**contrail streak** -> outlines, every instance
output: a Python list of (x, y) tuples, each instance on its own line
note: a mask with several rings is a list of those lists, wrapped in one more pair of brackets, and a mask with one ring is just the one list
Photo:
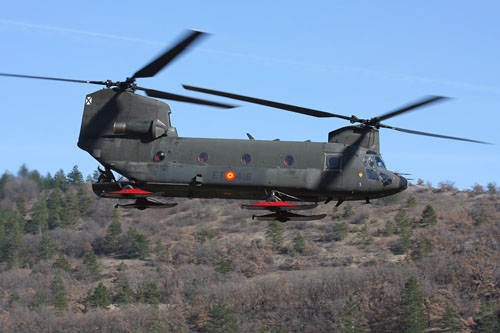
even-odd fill
[[(435, 84), (450, 87), (496, 94), (500, 94), (500, 87), (494, 86), (480, 85), (457, 81), (452, 81), (399, 73), (394, 73), (383, 71), (379, 71), (361, 67), (339, 66), (326, 65), (316, 63), (300, 62), (286, 59), (258, 56), (233, 52), (229, 52), (205, 48), (198, 48), (198, 50), (203, 52), (247, 59), (254, 61), (266, 66), (270, 66), (276, 64), (298, 66), (304, 68), (310, 68), (316, 70), (333, 73), (340, 74), (344, 73), (368, 76), (384, 80), (401, 81), (426, 84)], [(111, 34), (59, 27), (43, 25), (0, 19), (0, 24), (15, 26), (34, 29), (84, 35), (94, 37), (112, 39), (157, 46), (164, 46), (165, 42), (143, 39)]]

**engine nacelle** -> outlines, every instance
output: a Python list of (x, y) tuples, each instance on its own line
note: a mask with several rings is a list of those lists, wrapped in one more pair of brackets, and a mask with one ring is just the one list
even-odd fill
[(146, 137), (151, 139), (155, 139), (167, 134), (168, 128), (161, 120), (157, 119), (153, 120), (139, 120), (123, 122), (114, 122), (114, 134), (122, 134), (126, 135), (129, 134), (135, 136)]

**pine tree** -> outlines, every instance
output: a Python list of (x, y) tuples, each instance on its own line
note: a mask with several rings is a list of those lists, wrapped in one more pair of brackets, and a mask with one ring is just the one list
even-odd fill
[(225, 258), (222, 258), (217, 264), (215, 270), (220, 273), (225, 275), (226, 274), (231, 272), (232, 270), (232, 266), (230, 261)]
[(44, 289), (41, 291), (36, 292), (33, 298), (32, 307), (35, 308), (40, 308), (40, 307), (48, 305), (48, 296)]
[(27, 164), (22, 164), (20, 168), (17, 173), (18, 177), (22, 178), (26, 178), (29, 174), (29, 170), (26, 165)]
[(344, 207), (344, 211), (342, 217), (345, 219), (347, 219), (353, 215), (354, 213), (352, 206), (350, 203), (346, 203)]
[(90, 250), (85, 256), (83, 262), (86, 268), (88, 274), (91, 279), (95, 280), (99, 280), (102, 269), (102, 268), (94, 251)]
[(144, 287), (142, 292), (143, 294), (144, 303), (151, 304), (158, 304), (160, 303), (161, 295), (160, 291), (155, 283), (151, 282), (148, 282)]
[(101, 281), (98, 286), (96, 288), (92, 294), (89, 289), (89, 291), (86, 300), (85, 300), (87, 305), (92, 308), (101, 308), (108, 309), (108, 308), (111, 303), (110, 294), (108, 289)]
[(454, 333), (460, 333), (461, 331), (461, 325), (460, 318), (456, 310), (453, 306), (447, 305), (444, 313), (442, 319), (443, 327), (445, 331), (443, 332)]
[(410, 248), (412, 244), (411, 239), (413, 232), (409, 227), (405, 227), (399, 232), (401, 233), (400, 237), (398, 241), (398, 250), (400, 253), (404, 253)]
[(207, 229), (201, 229), (197, 234), (196, 236), (197, 240), (203, 243), (208, 240), (212, 240), (216, 236), (216, 232), (215, 230)]
[(496, 183), (495, 182), (491, 182), (487, 184), (487, 191), (488, 193), (493, 195), (497, 193)]
[(165, 245), (164, 246), (160, 240), (157, 240), (153, 251), (155, 255), (157, 261), (165, 263), (168, 262), (169, 252), (168, 248)]
[(237, 332), (238, 328), (237, 321), (232, 309), (225, 301), (221, 299), (216, 303), (213, 306), (209, 314), (210, 321), (206, 328), (208, 332), (215, 332), (219, 333), (226, 332)]
[(62, 191), (66, 191), (68, 188), (68, 184), (67, 179), (63, 170), (61, 169), (55, 173), (53, 180), (54, 187), (59, 189)]
[(33, 181), (41, 188), (43, 187), (42, 180), (42, 178), (40, 174), (37, 170), (33, 170), (32, 172), (31, 170), (28, 176), (28, 180), (29, 179)]
[(68, 259), (63, 255), (59, 255), (57, 259), (54, 261), (53, 266), (54, 268), (59, 269), (60, 269), (67, 272), (71, 272), (72, 268), (70, 263)]
[(107, 254), (113, 253), (119, 250), (119, 238), (122, 232), (121, 224), (119, 220), (119, 214), (117, 209), (115, 207), (113, 214), (112, 220), (107, 229), (106, 235), (104, 239), (103, 246), (104, 252)]
[(412, 208), (416, 206), (417, 202), (416, 198), (414, 196), (410, 195), (407, 200), (406, 205), (407, 208)]
[(47, 199), (48, 217), (47, 224), (48, 222), (48, 229), (52, 230), (63, 225), (64, 210), (64, 205), (63, 194), (59, 188), (55, 188), (51, 193)]
[(423, 302), (423, 298), (418, 285), (416, 278), (412, 276), (407, 281), (401, 296), (400, 311), (400, 318), (403, 331), (409, 333), (417, 333), (424, 332), (425, 328), (425, 316)]
[(434, 210), (432, 206), (431, 205), (427, 205), (424, 210), (422, 214), (421, 224), (425, 225), (423, 226), (433, 225), (437, 223), (437, 218)]
[(152, 251), (151, 246), (151, 242), (146, 235), (139, 232), (133, 227), (128, 230), (126, 240), (125, 251), (124, 251), (128, 258), (135, 259), (143, 259), (147, 257)]
[(54, 180), (50, 172), (47, 172), (46, 176), (41, 178), (42, 188), (43, 189), (50, 189), (54, 188), (55, 184), (54, 185)]
[(64, 310), (65, 309), (67, 304), (65, 294), (64, 282), (60, 276), (56, 276), (52, 281), (50, 287), (52, 299), (52, 303), (56, 309), (60, 310)]
[(76, 193), (77, 198), (79, 211), (80, 215), (81, 216), (87, 213), (89, 210), (92, 204), (92, 200), (88, 194), (84, 184), (80, 184), (77, 189), (77, 195)]
[(6, 172), (5, 171), (2, 175), (2, 176), (0, 179), (0, 198), (1, 200), (4, 196), (3, 190), (5, 185), (11, 180), (13, 179), (13, 177), (10, 173)]
[(68, 193), (65, 197), (62, 207), (61, 224), (62, 227), (70, 227), (76, 224), (80, 215), (78, 199), (76, 194), (72, 193)]
[(81, 172), (79, 170), (77, 165), (75, 165), (70, 173), (68, 173), (67, 177), (67, 181), (71, 184), (79, 184), (83, 183), (83, 176)]
[(351, 295), (346, 302), (343, 309), (344, 313), (341, 320), (343, 327), (341, 332), (348, 333), (366, 333), (366, 319), (363, 312), (360, 309), (360, 305)]
[(276, 221), (270, 221), (268, 225), (268, 227), (266, 231), (266, 235), (269, 241), (271, 242), (273, 249), (279, 249), (281, 246), (284, 240), (283, 234), (284, 232), (284, 228), (280, 222)]
[(9, 209), (0, 209), (0, 262), (7, 262), (9, 268), (24, 265), (26, 258), (26, 251), (23, 240), (24, 237), (25, 221), (18, 213)]
[(428, 256), (432, 249), (432, 246), (430, 242), (427, 238), (422, 236), (417, 241), (416, 246), (414, 250), (413, 257), (417, 260), (421, 259), (424, 257)]
[(349, 234), (348, 227), (347, 223), (343, 222), (339, 222), (341, 223), (336, 223), (333, 228), (333, 239), (336, 241), (340, 241), (346, 238), (348, 235)]
[(390, 221), (387, 221), (385, 227), (385, 233), (387, 237), (393, 236), (396, 230), (396, 228), (394, 224)]
[(48, 225), (49, 213), (47, 205), (47, 201), (44, 195), (40, 195), (39, 199), (35, 205), (31, 221), (27, 225), (26, 232), (34, 234), (40, 234), (48, 229)]
[(134, 293), (131, 287), (129, 282), (126, 278), (122, 278), (119, 282), (117, 291), (114, 297), (114, 302), (120, 305), (129, 304), (133, 302), (134, 298)]
[(47, 235), (43, 235), (40, 241), (38, 249), (38, 260), (42, 260), (51, 259), (56, 253), (58, 249), (58, 247)]
[(408, 217), (406, 216), (406, 212), (404, 209), (400, 209), (396, 215), (394, 219), (396, 228), (396, 233), (402, 233), (403, 230), (407, 228), (410, 228), (410, 223)]
[(293, 248), (295, 252), (299, 253), (303, 253), (305, 249), (305, 241), (303, 237), (300, 233), (297, 233), (293, 240)]
[(24, 218), (26, 214), (26, 202), (23, 194), (20, 194), (16, 200), (16, 209), (20, 216), (21, 216)]
[(489, 299), (486, 303), (481, 306), (481, 311), (479, 315), (478, 322), (477, 331), (487, 333), (496, 333), (500, 332), (500, 324), (496, 309), (497, 307), (496, 303), (494, 299)]

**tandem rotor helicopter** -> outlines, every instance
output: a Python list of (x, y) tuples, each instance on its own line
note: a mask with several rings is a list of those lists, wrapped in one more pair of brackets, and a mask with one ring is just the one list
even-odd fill
[[(313, 209), (321, 202), (337, 201), (337, 206), (348, 200), (363, 200), (369, 203), (370, 199), (385, 197), (407, 189), (408, 181), (400, 174), (387, 170), (380, 153), (379, 128), (390, 129), (406, 133), (486, 144), (480, 141), (410, 130), (386, 125), (381, 122), (398, 115), (446, 99), (440, 96), (429, 96), (415, 103), (370, 119), (361, 119), (355, 116), (347, 116), (214, 90), (184, 85), (184, 89), (221, 96), (316, 117), (334, 117), (349, 121), (352, 125), (331, 131), (326, 142), (304, 142), (256, 140), (248, 133), (248, 140), (196, 138), (179, 137), (170, 120), (171, 107), (155, 98), (179, 101), (230, 109), (233, 105), (164, 92), (138, 86), (135, 80), (154, 76), (204, 33), (190, 30), (183, 39), (124, 81), (89, 81), (26, 75), (0, 73), (1, 76), (104, 85), (105, 88), (86, 95), (78, 145), (104, 166), (97, 182), (92, 184), (93, 191), (100, 197), (122, 199), (135, 199), (133, 203), (116, 205), (125, 208), (171, 208), (177, 203), (163, 203), (154, 199), (161, 197), (213, 198), (259, 200), (264, 202), (241, 205), (244, 209), (269, 211), (270, 213), (252, 217), (259, 220), (277, 220), (281, 222), (292, 220), (314, 220), (325, 218), (326, 214), (302, 215), (293, 211)], [(116, 180), (112, 171), (122, 175), (127, 180)], [(137, 90), (144, 91), (150, 98), (137, 94)]]

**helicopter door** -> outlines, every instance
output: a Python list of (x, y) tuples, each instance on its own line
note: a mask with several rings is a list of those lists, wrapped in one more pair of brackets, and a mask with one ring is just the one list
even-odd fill
[(325, 153), (324, 156), (323, 173), (321, 181), (321, 188), (334, 189), (340, 188), (343, 186), (342, 163), (342, 154), (336, 153)]

